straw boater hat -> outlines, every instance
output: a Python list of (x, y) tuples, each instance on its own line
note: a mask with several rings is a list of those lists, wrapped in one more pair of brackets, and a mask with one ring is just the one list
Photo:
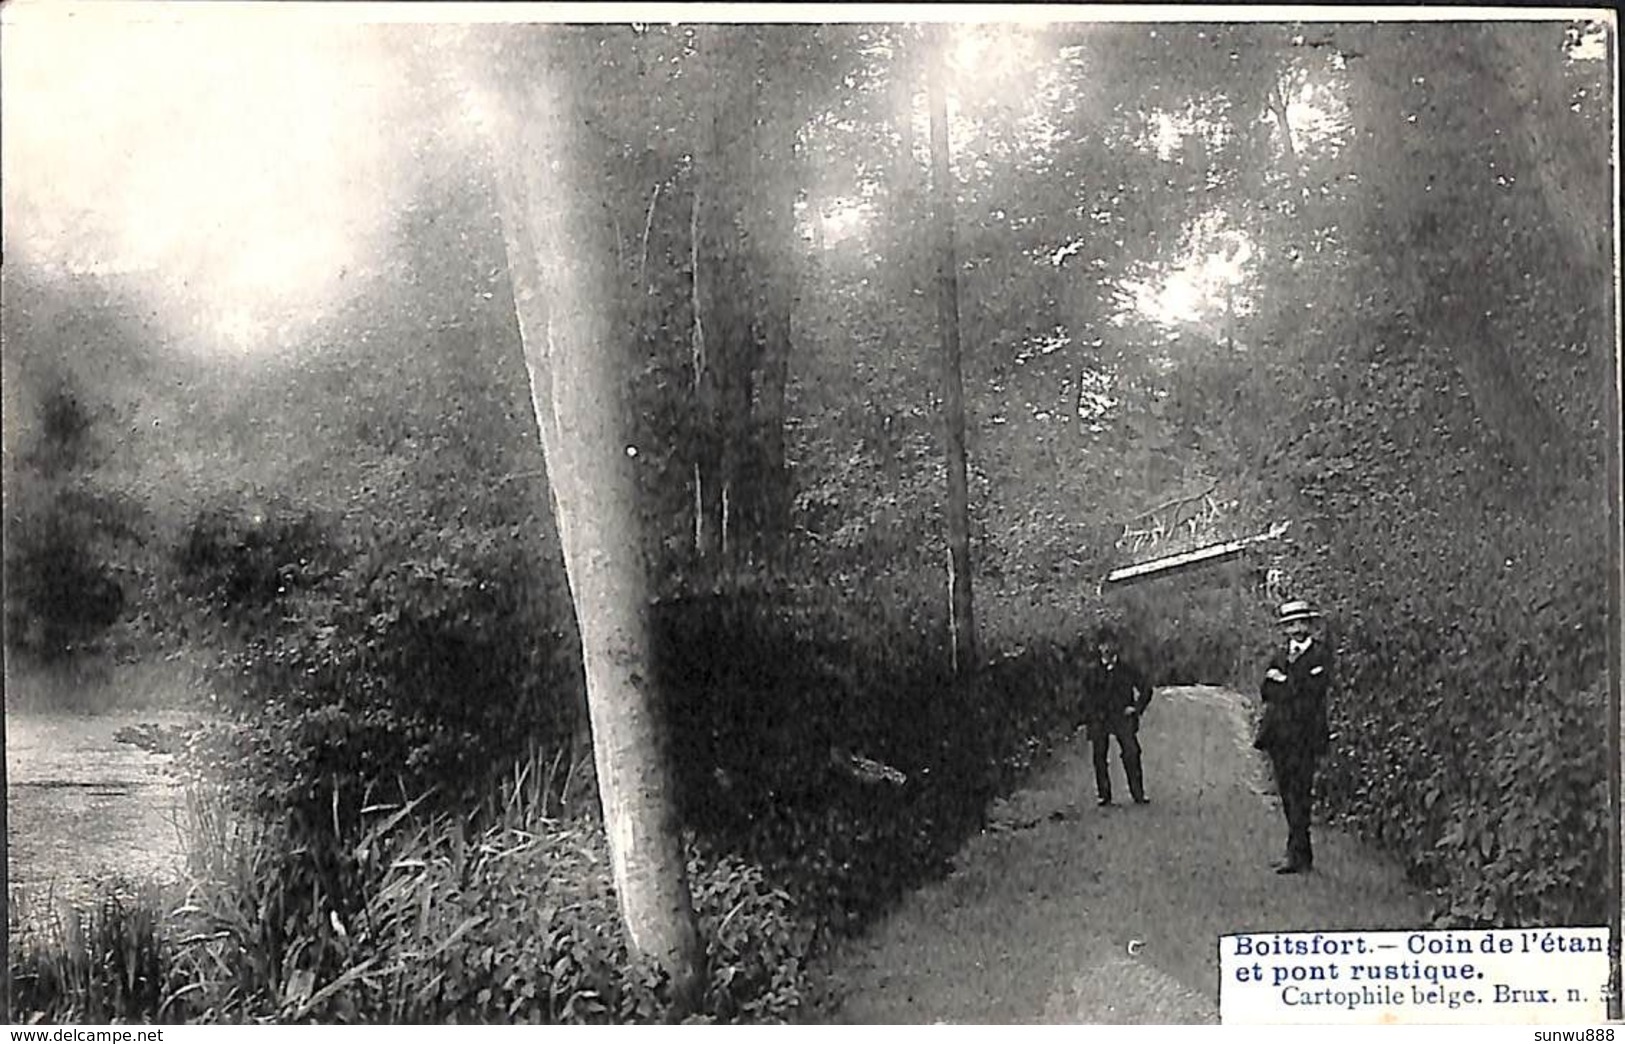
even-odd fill
[(1286, 602), (1280, 606), (1278, 616), (1278, 623), (1282, 625), (1297, 621), (1318, 619), (1320, 615), (1307, 601), (1295, 600)]

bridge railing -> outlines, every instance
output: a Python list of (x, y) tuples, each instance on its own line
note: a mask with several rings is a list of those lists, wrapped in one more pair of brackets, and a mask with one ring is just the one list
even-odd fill
[[(1121, 558), (1119, 566), (1106, 575), (1105, 584), (1124, 583), (1232, 559), (1259, 543), (1277, 538), (1285, 533), (1288, 523), (1277, 523), (1264, 533), (1238, 533), (1240, 520), (1235, 517), (1236, 500), (1227, 501), (1219, 494), (1217, 481), (1201, 489), (1176, 496), (1127, 520), (1115, 545)], [(1287, 581), (1284, 572), (1276, 566), (1267, 570), (1262, 580), (1266, 597), (1276, 601), (1284, 595)]]

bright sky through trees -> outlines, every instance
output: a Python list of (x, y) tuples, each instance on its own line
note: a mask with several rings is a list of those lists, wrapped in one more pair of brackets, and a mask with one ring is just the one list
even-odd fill
[[(403, 64), (375, 28), (235, 10), (228, 19), (170, 7), (121, 8), (116, 14), (88, 15), (82, 8), (8, 7), (3, 59), (5, 235), (7, 251), (50, 268), (158, 274), (200, 326), (230, 350), (248, 350), (271, 341), (279, 325), (322, 312), (388, 247), (382, 234), (408, 187), (410, 133), (402, 134), (404, 114), (414, 109)], [(988, 23), (956, 26), (949, 61), (954, 94), (964, 101), (1006, 89), (1038, 55), (1034, 27)], [(1219, 261), (1193, 257), (1191, 270), (1169, 273), (1162, 289), (1135, 297), (1147, 314), (1170, 321), (1213, 306)], [(862, 242), (866, 206), (856, 199), (836, 202), (823, 213), (826, 246), (853, 248)], [(1308, 84), (1291, 100), (1297, 134), (1321, 134), (1324, 121)], [(1164, 153), (1195, 127), (1182, 113), (1157, 115), (1155, 146)], [(964, 112), (954, 112), (953, 139), (960, 163), (973, 162), (980, 132)], [(923, 90), (918, 99), (916, 147), (926, 144)], [(471, 116), (479, 101), (469, 96), (462, 115)]]
[[(1229, 309), (1244, 314), (1252, 302), (1240, 288), (1255, 257), (1255, 247), (1240, 230), (1226, 227), (1223, 213), (1214, 212), (1189, 231), (1186, 246), (1176, 262), (1122, 283), (1124, 307), (1164, 327), (1220, 321)], [(1011, 96), (1014, 91), (1029, 89), (1021, 73), (1050, 53), (1039, 38), (1045, 26), (969, 23), (953, 27), (948, 65), (950, 84), (950, 131), (956, 168), (977, 162), (977, 152), (988, 140), (985, 130), (965, 109), (968, 104), (997, 100), (1012, 104), (1028, 104), (1032, 98)], [(1283, 86), (1293, 147), (1301, 157), (1340, 147), (1349, 114), (1336, 85), (1305, 80)], [(1221, 135), (1224, 128), (1193, 113), (1156, 110), (1147, 113), (1145, 132), (1137, 144), (1168, 162), (1177, 162), (1180, 148), (1189, 135)], [(873, 209), (858, 198), (835, 198), (822, 206), (823, 240), (826, 249), (861, 249)], [(915, 149), (922, 162), (929, 129), (921, 90), (912, 97)], [(1046, 105), (1038, 105), (1029, 129), (1035, 150), (1048, 143), (1036, 139), (1061, 132), (1046, 122)], [(1274, 116), (1264, 111), (1259, 118), (1271, 124), (1271, 133), (1279, 135)], [(1059, 247), (1061, 258), (1076, 250), (1075, 244)]]
[(305, 19), (236, 12), (229, 18), (199, 16), (195, 8), (145, 7), (107, 14), (27, 5), (7, 9), (3, 48), (5, 246), (7, 254), (60, 270), (153, 273), (229, 346), (252, 347), (282, 315), (314, 315), (343, 292), (345, 278), (369, 263), (408, 166), (388, 131), (403, 79), (369, 27), (320, 25)]
[[(434, 117), (394, 38), (377, 26), (300, 16), (294, 7), (232, 8), (225, 17), (194, 6), (132, 5), (106, 9), (27, 3), (6, 7), (3, 45), (4, 227), (6, 252), (50, 270), (154, 273), (197, 328), (232, 350), (251, 350), (335, 304), (391, 248), (386, 229), (413, 189), (414, 143)], [(1021, 129), (1039, 149), (1061, 102), (1034, 102), (1032, 69), (1055, 56), (1040, 25), (991, 22), (954, 25), (948, 55), (952, 144), (960, 167), (976, 164), (990, 137), (971, 112), (978, 104), (997, 101), (1031, 110)], [(1145, 317), (1170, 326), (1212, 317), (1233, 306), (1254, 246), (1231, 238), (1207, 250), (1210, 228), (1175, 267), (1141, 274), (1126, 298)], [(1291, 141), (1302, 162), (1339, 147), (1348, 112), (1336, 77), (1283, 84)], [(863, 249), (871, 205), (852, 194), (820, 204), (823, 240), (827, 249)], [(1148, 111), (1140, 145), (1175, 163), (1183, 140), (1214, 130), (1193, 112)], [(482, 101), (470, 87), (444, 122), (476, 130)], [(923, 87), (914, 96), (915, 148), (922, 162), (928, 136)], [(1600, 34), (1579, 35), (1571, 54), (1577, 58), (1599, 54)]]

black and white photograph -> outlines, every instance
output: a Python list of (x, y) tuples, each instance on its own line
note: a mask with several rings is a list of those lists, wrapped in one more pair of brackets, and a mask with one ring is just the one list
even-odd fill
[(948, 1025), (1470, 1022), (1596, 1025), (1619, 1017), (1621, 560), (1617, 22), (1613, 10), (1162, 6), (19, 2), (0, 8), (0, 306), (4, 583), (3, 1022), (51, 1026), (655, 1024)]

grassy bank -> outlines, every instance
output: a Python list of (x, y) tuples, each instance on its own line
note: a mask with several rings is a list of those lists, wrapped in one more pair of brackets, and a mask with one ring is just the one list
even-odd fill
[[(497, 807), (467, 820), (420, 814), (416, 805), (370, 807), (367, 828), (352, 847), (321, 852), (291, 847), (278, 827), (249, 825), (222, 804), (218, 791), (194, 787), (189, 818), (194, 843), (185, 884), (172, 886), (105, 880), (93, 904), (14, 913), (13, 1020), (60, 1022), (578, 1022), (655, 1020), (666, 1007), (659, 978), (630, 960), (620, 939), (602, 831), (588, 811), (558, 805), (564, 782), (537, 764), (515, 775)], [(748, 865), (695, 855), (689, 866), (715, 973), (705, 1012), (711, 1017), (759, 1019), (785, 1015), (802, 1000), (794, 987), (811, 931), (794, 919), (784, 897)]]
[[(98, 901), (21, 938), (13, 953), (14, 1017), (20, 1021), (606, 1023), (663, 1021), (670, 1008), (658, 974), (628, 955), (619, 926), (604, 837), (590, 798), (559, 756), (536, 755), (497, 788), (486, 807), (464, 817), (431, 811), (422, 803), (381, 802), (367, 806), (360, 831), (325, 847), (237, 813), (217, 789), (194, 785), (188, 823), (194, 846), (186, 885), (171, 889), (109, 884)], [(822, 759), (828, 776), (804, 780), (800, 794), (783, 791), (785, 764), (765, 757), (731, 766), (729, 816), (695, 819), (688, 867), (711, 973), (699, 1020), (754, 1023), (798, 1020), (825, 1008), (811, 965), (832, 939), (864, 929), (902, 895), (946, 870), (949, 858), (983, 821), (988, 800), (1016, 786), (1042, 759), (1051, 739), (1072, 725), (1067, 651), (1047, 647), (1003, 660), (974, 679), (934, 693), (938, 715), (962, 724), (919, 731), (910, 715), (885, 715), (892, 727), (872, 730), (862, 752), (907, 769), (904, 784), (868, 781)], [(910, 705), (928, 694), (923, 688), (886, 695)]]

